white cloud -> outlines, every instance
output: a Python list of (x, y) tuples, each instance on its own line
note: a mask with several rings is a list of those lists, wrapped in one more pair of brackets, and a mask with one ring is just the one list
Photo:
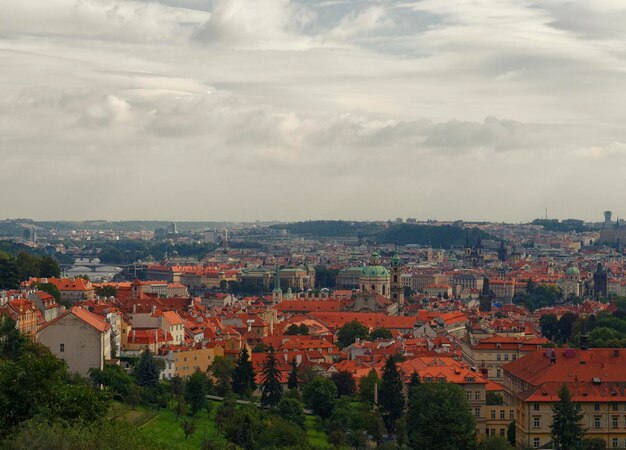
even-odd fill
[[(325, 2), (274, 0), (177, 0), (147, 1), (93, 0), (25, 0), (6, 4), (0, 17), (0, 200), (2, 215), (44, 218), (300, 219), (320, 217), (381, 218), (401, 216), (527, 220), (546, 207), (563, 216), (595, 217), (597, 196), (617, 210), (625, 182), (620, 172), (626, 138), (621, 121), (626, 113), (625, 61), (620, 29), (601, 26), (623, 13), (617, 2), (569, 2), (589, 17), (569, 20), (563, 3), (473, 0), (454, 4), (446, 0)], [(28, 180), (14, 196), (16, 175)], [(285, 204), (272, 204), (278, 196)]]

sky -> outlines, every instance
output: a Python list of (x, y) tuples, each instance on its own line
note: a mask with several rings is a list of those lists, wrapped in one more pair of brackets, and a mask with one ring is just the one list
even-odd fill
[(28, 217), (41, 220), (128, 219), (253, 221), (326, 219), (377, 220), (401, 217), (519, 222), (545, 216), (601, 221), (605, 208), (626, 217), (626, 27), (626, 3), (622, 0), (567, 1), (483, 0), (159, 0), (0, 0), (0, 218)]

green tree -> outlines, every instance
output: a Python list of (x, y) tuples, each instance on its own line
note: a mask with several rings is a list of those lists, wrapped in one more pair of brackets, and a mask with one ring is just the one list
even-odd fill
[(97, 287), (95, 290), (96, 295), (100, 296), (101, 297), (116, 297), (117, 293), (117, 291), (114, 287), (110, 285), (106, 285), (106, 286)]
[(278, 404), (278, 415), (285, 420), (298, 426), (303, 429), (305, 428), (305, 416), (303, 407), (302, 403), (298, 400), (293, 398), (283, 397)]
[(501, 395), (494, 392), (487, 392), (486, 395), (486, 404), (489, 405), (503, 405), (503, 399)]
[(314, 379), (304, 387), (303, 397), (307, 406), (311, 409), (318, 415), (323, 418), (327, 418), (331, 416), (335, 407), (337, 395), (337, 390), (335, 384), (331, 381), (322, 377), (318, 377)]
[(15, 258), (11, 255), (4, 252), (0, 252), (0, 289), (17, 289), (19, 286), (20, 280), (16, 263)]
[(553, 421), (551, 427), (551, 435), (556, 450), (569, 450), (580, 444), (584, 435), (584, 431), (581, 422), (583, 416), (582, 412), (578, 411), (571, 399), (571, 394), (566, 385), (562, 385), (558, 392), (559, 400), (553, 407)]
[(332, 374), (331, 377), (332, 382), (336, 385), (338, 396), (351, 396), (356, 390), (356, 384), (354, 378), (350, 372), (346, 371), (339, 371)]
[(394, 433), (397, 420), (403, 415), (405, 406), (405, 400), (403, 392), (403, 381), (401, 376), (393, 359), (388, 357), (384, 368), (379, 390), (379, 406), (381, 414), (386, 426), (390, 433)]
[(41, 277), (48, 278), (55, 277), (59, 277), (61, 272), (59, 265), (55, 259), (51, 256), (47, 255), (42, 257), (40, 265), (40, 273)]
[(306, 433), (303, 433), (300, 427), (285, 420), (280, 417), (271, 416), (264, 421), (264, 425), (257, 439), (258, 448), (263, 449), (272, 449), (289, 448), (298, 449), (307, 447), (307, 440)]
[(606, 450), (606, 441), (601, 438), (584, 438), (581, 442), (576, 448), (576, 450)]
[(363, 377), (359, 380), (359, 395), (363, 401), (372, 404), (374, 400), (376, 385), (379, 384), (380, 380), (377, 373), (375, 369), (371, 369), (367, 375)]
[(558, 337), (558, 320), (555, 314), (543, 314), (540, 319), (540, 326), (542, 335), (548, 339), (555, 341)]
[(298, 370), (297, 363), (295, 357), (293, 357), (290, 363), (291, 368), (288, 379), (288, 383), (287, 385), (290, 390), (294, 390), (298, 388), (299, 382)]
[(339, 347), (343, 348), (348, 346), (355, 342), (357, 338), (362, 339), (366, 339), (368, 335), (368, 329), (358, 321), (354, 320), (343, 325), (339, 330), (337, 334)]
[(103, 386), (109, 389), (115, 398), (123, 401), (129, 395), (133, 380), (131, 376), (123, 369), (117, 365), (105, 365), (101, 371), (101, 369), (93, 368), (89, 370), (89, 377), (96, 386)]
[(516, 425), (515, 421), (512, 421), (509, 425), (507, 429), (507, 439), (511, 446), (515, 447), (516, 443)]
[(54, 297), (57, 304), (62, 304), (67, 307), (71, 307), (71, 302), (63, 302), (62, 295), (60, 291), (57, 286), (51, 283), (37, 283), (36, 287), (40, 290), (45, 292)]
[(217, 356), (209, 367), (209, 370), (213, 376), (217, 381), (217, 394), (224, 396), (230, 392), (232, 374), (234, 370), (234, 364), (232, 361), (221, 356)]
[(465, 392), (460, 386), (450, 383), (424, 383), (414, 389), (406, 418), (409, 431), (409, 440), (412, 448), (423, 448), (443, 450), (467, 450), (473, 448), (475, 441), (475, 419), (470, 409)]
[(413, 388), (417, 387), (421, 384), (421, 380), (419, 374), (414, 370), (412, 374), (409, 382), (407, 387), (408, 389), (408, 394), (409, 400), (411, 397), (413, 392)]
[(370, 340), (385, 339), (391, 339), (392, 337), (391, 331), (385, 328), (376, 328), (370, 333), (369, 338)]
[(480, 442), (478, 446), (478, 450), (514, 450), (514, 446), (513, 448), (506, 438), (499, 436), (485, 436)]
[(187, 440), (189, 436), (189, 435), (193, 434), (196, 430), (196, 426), (194, 421), (185, 419), (181, 424), (182, 429), (185, 435), (185, 440)]
[(203, 409), (207, 401), (206, 396), (208, 393), (208, 381), (206, 375), (197, 369), (187, 380), (185, 386), (185, 400), (191, 407), (192, 416)]
[(0, 315), (0, 362), (4, 359), (12, 359), (14, 360), (18, 358), (28, 343), (27, 337), (20, 333), (17, 327), (17, 323), (13, 319), (7, 315)]
[(159, 384), (160, 370), (156, 360), (147, 347), (142, 353), (136, 367), (135, 366), (134, 372), (135, 380), (138, 385), (142, 387), (155, 387)]
[(244, 397), (248, 397), (253, 393), (256, 388), (255, 373), (246, 347), (244, 346), (236, 361), (232, 376), (232, 389), (234, 393)]
[(19, 252), (15, 260), (16, 265), (18, 270), (18, 275), (21, 280), (27, 280), (32, 277), (36, 277), (37, 278), (41, 276), (41, 261), (38, 257), (26, 252)]
[(281, 372), (278, 367), (278, 362), (275, 356), (273, 347), (270, 345), (269, 351), (262, 367), (261, 390), (261, 406), (276, 406), (282, 397), (281, 376)]

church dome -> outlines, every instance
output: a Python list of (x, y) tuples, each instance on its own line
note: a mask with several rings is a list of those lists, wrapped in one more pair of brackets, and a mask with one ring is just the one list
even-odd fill
[(384, 278), (389, 277), (389, 272), (385, 267), (378, 265), (374, 266), (365, 266), (363, 269), (362, 276), (367, 277), (382, 277), (380, 278), (386, 277)]
[(566, 275), (575, 276), (579, 276), (580, 274), (580, 272), (578, 268), (573, 266), (571, 267), (569, 267), (566, 271)]

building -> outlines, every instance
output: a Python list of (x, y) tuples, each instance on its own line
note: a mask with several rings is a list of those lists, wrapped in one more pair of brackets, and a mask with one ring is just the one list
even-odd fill
[(66, 361), (69, 371), (78, 373), (83, 376), (87, 376), (91, 368), (103, 369), (105, 362), (111, 358), (111, 325), (99, 316), (79, 307), (74, 307), (69, 311), (47, 323), (39, 330), (38, 337), (39, 342), (48, 347), (54, 355)]
[(598, 263), (595, 271), (593, 275), (593, 294), (595, 299), (607, 298), (608, 294), (608, 274), (606, 268), (601, 264), (603, 263)]
[(224, 348), (218, 343), (209, 343), (204, 346), (190, 348), (182, 347), (165, 347), (160, 350), (165, 362), (165, 367), (161, 374), (161, 378), (171, 378), (174, 376), (187, 377), (193, 374), (197, 369), (205, 373), (217, 356), (224, 357)]
[(387, 298), (390, 298), (390, 283), (391, 279), (389, 271), (385, 267), (381, 265), (381, 256), (375, 251), (371, 256), (368, 265), (363, 268), (359, 283), (362, 293), (369, 292), (381, 295)]
[(554, 404), (559, 400), (558, 391), (562, 385), (567, 386), (572, 395), (572, 400), (583, 414), (582, 425), (586, 431), (586, 438), (595, 438), (603, 440), (607, 448), (626, 448), (626, 353), (625, 349), (601, 348), (588, 349), (558, 348), (554, 349), (548, 348), (530, 353), (503, 367), (504, 374), (505, 404), (515, 406), (516, 443), (519, 448), (551, 448), (550, 426), (552, 422)]
[(415, 292), (424, 292), (427, 286), (434, 285), (445, 285), (449, 284), (449, 279), (448, 275), (441, 273), (421, 272), (416, 273), (404, 274), (402, 277), (403, 286), (409, 287)]

